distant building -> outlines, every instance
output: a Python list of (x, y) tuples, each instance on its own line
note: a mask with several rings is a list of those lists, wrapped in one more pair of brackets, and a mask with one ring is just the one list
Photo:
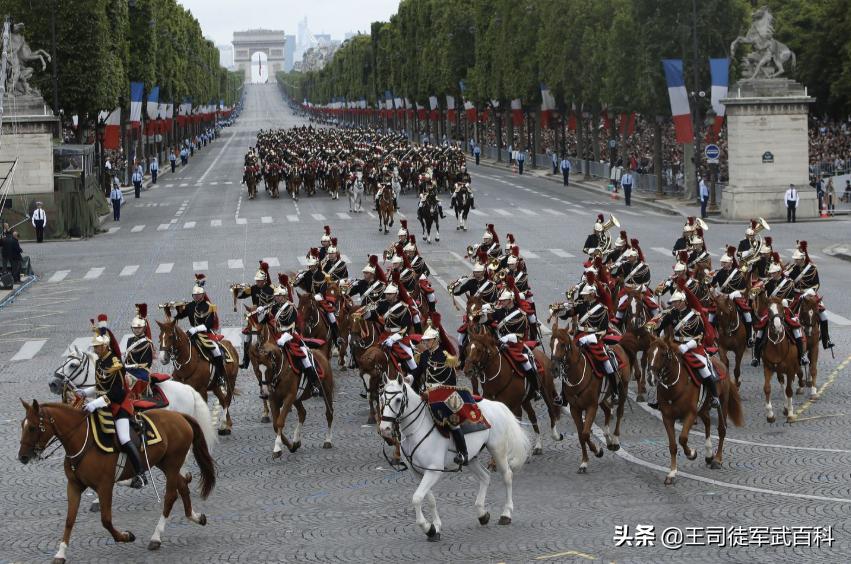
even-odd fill
[(289, 72), (293, 70), (294, 62), (294, 57), (296, 46), (296, 39), (295, 35), (286, 35), (286, 42), (284, 52), (284, 71)]
[(327, 45), (331, 43), (331, 38), (330, 34), (314, 34), (314, 38), (318, 46)]
[(299, 66), (301, 70), (305, 72), (310, 71), (320, 70), (330, 62), (340, 45), (339, 41), (332, 41), (327, 44), (323, 44), (318, 46), (309, 48), (303, 55), (301, 63)]
[(286, 38), (283, 30), (277, 30), (257, 29), (235, 32), (233, 37), (234, 63), (237, 69), (244, 73), (245, 81), (251, 81), (251, 65), (252, 55), (259, 52), (266, 55), (268, 67), (268, 75), (272, 80), (278, 71), (284, 71)]

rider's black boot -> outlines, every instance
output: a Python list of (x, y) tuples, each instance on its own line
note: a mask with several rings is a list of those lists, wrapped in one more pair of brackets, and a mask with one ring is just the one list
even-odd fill
[(717, 384), (713, 376), (708, 378), (704, 379), (704, 385), (706, 385), (711, 397), (711, 407), (716, 408), (720, 407), (720, 404), (718, 394)]
[(752, 322), (748, 322), (744, 321), (744, 324), (746, 329), (747, 347), (754, 347)]
[(762, 337), (757, 337), (754, 344), (753, 353), (753, 358), (750, 365), (754, 367), (759, 366), (761, 359), (761, 355), (762, 351), (763, 341)]
[(472, 196), (470, 200), (471, 202), (471, 209), (476, 209), (475, 205), (475, 201), (473, 197)]
[(445, 217), (443, 210), (442, 205), (440, 205), (438, 206), (440, 218), (442, 219), (446, 218)]
[(248, 369), (250, 362), (249, 353), (250, 343), (243, 343), (243, 357), (241, 362), (239, 366), (242, 369)]
[(526, 370), (526, 378), (529, 384), (530, 392), (534, 400), (540, 400), (541, 398), (539, 378), (538, 372), (533, 362), (532, 367), (528, 370)]
[(218, 356), (213, 356), (214, 376), (213, 374), (214, 381), (214, 385), (218, 387), (226, 388), (226, 383), (224, 363), (224, 358), (223, 354)]
[(820, 335), (823, 348), (824, 349), (832, 348), (836, 345), (831, 341), (829, 334), (828, 324), (827, 320), (819, 320), (820, 330)]
[(611, 402), (613, 405), (619, 403), (620, 383), (618, 377), (617, 371), (614, 371), (608, 375), (611, 392)]
[(398, 211), (399, 209), (397, 198), (395, 196), (393, 200), (394, 201), (394, 205), (395, 211), (399, 212)]
[(804, 366), (809, 364), (809, 360), (806, 353), (803, 343), (803, 337), (799, 338), (795, 338), (796, 346), (798, 354), (800, 365)]
[(324, 397), (324, 389), (318, 376), (318, 374), (314, 366), (304, 367), (303, 370), (307, 378), (308, 383), (312, 386), (315, 394), (320, 397)]
[(342, 344), (342, 340), (339, 336), (339, 329), (336, 321), (330, 324), (330, 329), (332, 341), (336, 346), (340, 346)]
[(459, 428), (454, 429), (449, 429), (457, 452), (454, 458), (454, 462), (459, 465), (466, 465), (468, 462), (468, 455), (466, 443), (463, 433)]
[(139, 451), (134, 443), (131, 441), (121, 446), (130, 461), (135, 473), (131, 487), (140, 488), (144, 485), (148, 485), (148, 477), (147, 470), (144, 469)]

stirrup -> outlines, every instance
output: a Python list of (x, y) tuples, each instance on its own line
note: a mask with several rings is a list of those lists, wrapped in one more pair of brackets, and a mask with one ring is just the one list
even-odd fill
[(715, 396), (711, 396), (710, 402), (710, 406), (713, 408), (720, 408), (720, 403), (719, 398)]
[(801, 355), (799, 359), (800, 364), (801, 366), (805, 366), (810, 364), (810, 361), (806, 353), (802, 355)]
[(455, 454), (454, 460), (455, 464), (460, 465), (458, 466), (463, 466), (468, 464), (468, 461), (467, 456), (462, 453), (459, 452)]
[(653, 401), (655, 402), (648, 402), (647, 405), (649, 407), (652, 409), (657, 410), (659, 410), (659, 405), (658, 401)]
[(753, 358), (751, 362), (751, 366), (753, 367), (757, 367), (759, 366), (761, 361), (760, 360), (759, 358)]

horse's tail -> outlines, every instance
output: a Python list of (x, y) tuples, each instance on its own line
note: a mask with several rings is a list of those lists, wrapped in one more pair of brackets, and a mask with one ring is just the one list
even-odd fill
[(741, 399), (739, 394), (738, 387), (734, 381), (728, 378), (727, 414), (735, 426), (740, 427), (744, 426), (744, 416)]
[(193, 429), (193, 454), (201, 472), (200, 487), (200, 494), (202, 499), (206, 499), (212, 491), (216, 482), (216, 465), (210, 453), (201, 425), (191, 416), (183, 414), (183, 416)]
[(217, 434), (215, 433), (209, 408), (207, 404), (197, 391), (189, 387), (193, 397), (193, 416), (199, 425), (209, 450), (211, 451), (217, 442)]
[(496, 431), (501, 438), (501, 447), (505, 449), (508, 463), (512, 470), (517, 470), (525, 464), (531, 453), (531, 440), (523, 430), (518, 421), (505, 404), (496, 401), (490, 403), (491, 409), (487, 420), (491, 425), (492, 431)]

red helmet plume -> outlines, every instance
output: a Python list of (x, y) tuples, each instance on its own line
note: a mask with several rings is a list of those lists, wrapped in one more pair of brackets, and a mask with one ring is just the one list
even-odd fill
[(323, 226), (323, 227), (325, 235), (331, 236), (331, 229), (329, 225), (328, 225)]

